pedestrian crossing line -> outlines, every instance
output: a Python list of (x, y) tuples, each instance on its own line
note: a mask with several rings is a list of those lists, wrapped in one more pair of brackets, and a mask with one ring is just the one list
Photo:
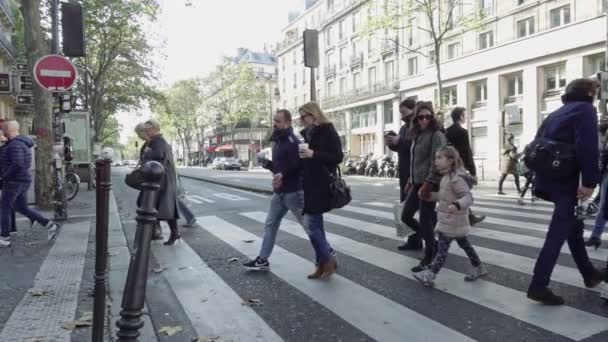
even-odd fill
[(279, 342), (283, 339), (261, 319), (252, 308), (242, 305), (243, 300), (213, 271), (187, 243), (180, 241), (175, 247), (168, 247), (157, 244), (152, 244), (152, 250), (161, 267), (168, 267), (162, 272), (189, 318), (198, 335), (203, 336), (219, 336), (226, 340), (241, 341)]
[[(444, 268), (435, 280), (436, 289), (445, 292), (502, 314), (507, 315), (543, 329), (578, 341), (608, 329), (608, 318), (603, 317), (570, 307), (566, 306), (551, 309), (528, 300), (525, 293), (481, 279), (475, 282), (467, 282), (463, 280), (464, 274)], [(342, 236), (327, 232), (326, 234), (333, 247), (339, 252), (402, 276), (409, 279), (414, 279), (413, 274), (408, 270), (419, 263), (417, 259), (352, 240)], [(307, 235), (298, 224), (290, 220), (283, 220), (281, 228), (285, 231), (300, 238), (307, 239)], [(240, 214), (263, 224), (267, 214), (263, 212), (253, 212)]]
[[(330, 281), (318, 281), (307, 279), (306, 274), (314, 269), (314, 264), (276, 245), (275, 250), (282, 257), (274, 259), (271, 271), (278, 277), (334, 313), (372, 338), (379, 341), (428, 341), (474, 341), (474, 340), (433, 320), (388, 299), (339, 275), (333, 275)], [(196, 217), (198, 222), (201, 227), (249, 257), (254, 258), (258, 253), (261, 243), (260, 237), (215, 216)], [(253, 240), (253, 243), (244, 242), (244, 240)]]
[(483, 199), (475, 198), (474, 201), (475, 204), (480, 204), (485, 206), (489, 206), (505, 208), (519, 210), (529, 210), (533, 211), (542, 212), (552, 213), (554, 209), (553, 206), (540, 206), (535, 204), (529, 205), (531, 204), (521, 205), (514, 203), (509, 203), (494, 201), (490, 201)]
[(188, 195), (189, 198), (193, 198), (203, 202), (210, 203), (215, 203), (215, 201), (207, 198), (205, 197), (200, 196), (196, 195)]
[(69, 341), (71, 332), (62, 328), (64, 323), (74, 320), (78, 302), (78, 296), (82, 279), (89, 236), (89, 230), (81, 229), (83, 222), (75, 224), (69, 223), (64, 224), (54, 243), (35, 278), (32, 288), (46, 291), (47, 295), (41, 296), (34, 296), (30, 294), (25, 294), (6, 322), (0, 334), (0, 342), (20, 342), (42, 336), (49, 341)]
[(233, 201), (246, 201), (250, 199), (248, 198), (246, 198), (232, 194), (228, 193), (213, 193), (213, 196), (223, 199)]
[[(532, 276), (536, 260), (531, 258), (513, 254), (476, 245), (474, 247), (483, 262), (488, 265), (494, 265), (506, 269), (526, 274)], [(402, 241), (402, 239), (395, 236), (395, 229), (388, 226), (370, 227), (370, 222), (355, 219), (339, 220), (332, 216), (330, 223), (334, 223), (340, 221), (345, 224), (335, 223), (347, 228), (365, 232), (397, 241)], [(552, 281), (558, 282), (582, 289), (597, 292), (602, 290), (598, 288), (592, 289), (587, 289), (584, 285), (582, 278), (579, 274), (577, 269), (556, 264), (552, 276)], [(467, 258), (466, 253), (455, 245), (449, 250), (449, 254)]]
[(186, 196), (188, 200), (194, 203), (198, 204), (202, 204), (203, 202), (197, 199), (192, 197), (193, 196)]
[[(521, 229), (545, 232), (546, 233), (548, 229), (548, 223), (543, 224), (505, 219), (493, 217), (488, 217), (482, 222), (477, 224), (475, 227), (484, 227), (484, 224), (494, 224)], [(384, 219), (394, 220), (394, 214), (389, 212), (380, 211), (362, 207), (354, 206), (347, 206), (340, 209), (341, 210), (364, 215), (372, 216)], [(584, 233), (584, 238), (589, 238), (592, 234), (587, 229)], [(608, 241), (608, 236), (602, 236), (602, 241)]]
[[(482, 223), (478, 223), (470, 232), (470, 235), (476, 236), (501, 242), (505, 242), (525, 246), (541, 249), (544, 244), (544, 239), (530, 236), (511, 233), (491, 229), (483, 228)], [(325, 216), (327, 221), (349, 227), (358, 224), (357, 220), (333, 214), (329, 214)], [(597, 250), (588, 249), (588, 254), (590, 258), (603, 262), (608, 258), (608, 249), (601, 248)], [(364, 221), (366, 227), (373, 228), (380, 231), (384, 229), (388, 229), (392, 230), (393, 235), (388, 237), (395, 237), (395, 227), (390, 227)], [(571, 255), (566, 243), (562, 248), (561, 253)], [(377, 211), (375, 211), (371, 214), (360, 213), (363, 215), (377, 217)]]

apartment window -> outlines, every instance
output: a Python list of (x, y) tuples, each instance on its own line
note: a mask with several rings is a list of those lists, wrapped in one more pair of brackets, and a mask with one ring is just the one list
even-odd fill
[(593, 75), (599, 72), (607, 70), (606, 69), (605, 56), (602, 52), (602, 54), (589, 57), (590, 71), (585, 74)]
[(487, 101), (487, 83), (485, 80), (480, 82), (475, 83), (474, 88), (475, 86), (475, 102), (483, 102)]
[(562, 65), (545, 68), (544, 72), (545, 80), (545, 88), (548, 93), (561, 90), (561, 89), (565, 88), (566, 84), (566, 72), (565, 64)]
[(481, 13), (483, 13), (485, 15), (489, 15), (493, 14), (493, 0), (479, 0), (479, 6)]
[(302, 84), (305, 85), (306, 83), (306, 71), (307, 71), (305, 67), (302, 71)]
[(449, 107), (456, 106), (458, 102), (457, 97), (457, 89), (454, 85), (454, 87), (446, 88), (444, 90), (443, 99), (442, 103), (444, 107)]
[(453, 43), (448, 45), (448, 59), (453, 59), (460, 56), (460, 44), (458, 41), (457, 43)]
[(346, 78), (344, 77), (340, 79), (339, 88), (340, 95), (344, 95), (346, 90)]
[(295, 49), (293, 52), (293, 65), (296, 65), (297, 63), (297, 52)]
[(473, 127), (471, 130), (471, 143), (472, 151), (474, 156), (482, 156), (487, 155), (488, 147), (489, 143), (488, 138), (488, 131), (487, 127)]
[(604, 12), (608, 11), (608, 0), (602, 0), (602, 12)]
[(510, 97), (514, 97), (521, 96), (523, 93), (523, 79), (521, 75), (515, 75), (517, 76), (512, 76), (507, 79), (507, 96)]
[(331, 46), (332, 42), (332, 26), (328, 27), (325, 35), (326, 39), (326, 46), (329, 47)]
[(359, 56), (360, 50), (361, 52), (359, 44), (360, 40), (356, 40), (358, 41), (353, 42), (352, 47), (353, 56)]
[(524, 4), (525, 2), (525, 0), (517, 0), (517, 4), (520, 5)]
[(436, 56), (435, 50), (430, 50), (428, 53), (428, 63), (429, 65), (433, 65), (435, 64)]
[(327, 85), (327, 97), (330, 97), (334, 95), (334, 89), (333, 91), (334, 83), (332, 82), (328, 82)]
[(571, 20), (570, 5), (566, 5), (561, 7), (550, 10), (550, 27), (553, 28), (568, 24), (569, 24)]
[(377, 78), (376, 67), (372, 67), (368, 69), (368, 82), (370, 86), (370, 87), (375, 85), (377, 82)]
[(534, 17), (530, 17), (525, 19), (524, 19), (517, 22), (517, 37), (520, 38), (526, 37), (526, 36), (534, 34), (535, 30), (534, 25), (535, 27), (535, 22)]
[(286, 65), (285, 60), (286, 60), (285, 58), (281, 58), (282, 69), (284, 72), (285, 68), (285, 63)]
[(334, 9), (334, 0), (327, 0), (327, 9), (331, 11), (332, 10)]
[(414, 23), (414, 19), (410, 19), (409, 18), (408, 23), (406, 30), (406, 41), (407, 45), (411, 47), (412, 46), (414, 45), (414, 27), (413, 29)]
[(307, 100), (307, 94), (304, 94), (303, 97), (303, 102), (305, 105), (308, 101)]
[(353, 89), (359, 89), (361, 85), (360, 80), (360, 72), (355, 72), (357, 73), (353, 73)]
[(339, 23), (339, 40), (341, 40), (345, 38), (346, 36), (345, 28), (346, 30), (345, 23), (346, 25), (345, 20), (341, 20)]
[(387, 61), (389, 62), (385, 62), (385, 80), (387, 84), (390, 83), (392, 83), (394, 80), (394, 62), (392, 61)]
[(494, 42), (493, 31), (489, 31), (487, 32), (481, 33), (479, 36), (479, 46), (480, 50), (486, 49), (494, 46)]
[(339, 51), (339, 62), (340, 68), (344, 68), (346, 65), (347, 64), (346, 59), (346, 48), (341, 48)]
[(368, 53), (370, 53), (376, 49), (376, 42), (375, 38), (371, 37), (373, 38), (368, 39)]
[(359, 29), (360, 25), (360, 12), (354, 12), (352, 16), (352, 25), (353, 33), (357, 33)]
[(326, 68), (331, 69), (334, 64), (334, 62), (333, 53), (330, 53), (326, 55)]
[(412, 76), (418, 74), (418, 58), (416, 57), (412, 57), (408, 59), (408, 76)]
[(393, 101), (391, 100), (386, 100), (388, 101), (384, 101), (383, 105), (384, 119), (384, 124), (392, 124), (393, 122)]
[(282, 89), (284, 95), (286, 92), (286, 80), (284, 77), (282, 80)]

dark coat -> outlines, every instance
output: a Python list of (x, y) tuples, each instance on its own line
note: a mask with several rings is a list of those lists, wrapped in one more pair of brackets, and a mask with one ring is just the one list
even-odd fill
[(405, 181), (409, 180), (410, 174), (410, 151), (412, 143), (412, 140), (408, 133), (411, 126), (411, 120), (404, 123), (400, 129), (399, 134), (399, 140), (397, 145), (388, 145), (389, 149), (390, 149), (398, 154), (399, 170), (399, 176), (400, 180)]
[(342, 161), (344, 157), (339, 136), (333, 125), (329, 123), (305, 129), (301, 133), (310, 149), (314, 151), (313, 158), (302, 160), (303, 170), (304, 209), (302, 213), (309, 214), (320, 214), (330, 211), (329, 193), (330, 173), (335, 174), (338, 166)]
[[(141, 162), (142, 164), (149, 161), (158, 161), (165, 169), (165, 176), (161, 182), (157, 205), (158, 217), (159, 220), (173, 220), (179, 218), (177, 207), (177, 173), (175, 168), (173, 155), (171, 147), (163, 137), (160, 135), (153, 138), (142, 147)], [(140, 204), (141, 197), (141, 193), (138, 202)]]
[(543, 136), (550, 139), (574, 145), (578, 172), (576, 177), (569, 179), (561, 179), (557, 180), (545, 177), (541, 172), (536, 172), (536, 193), (539, 197), (550, 201), (559, 196), (576, 196), (576, 192), (579, 185), (579, 173), (582, 180), (582, 185), (589, 188), (593, 188), (599, 183), (598, 150), (598, 135), (594, 133), (598, 131), (597, 114), (596, 110), (592, 103), (593, 99), (590, 97), (576, 98), (565, 95), (561, 98), (564, 105), (551, 114), (544, 122)]
[(32, 139), (26, 136), (19, 135), (5, 143), (5, 151), (0, 162), (3, 166), (0, 176), (4, 182), (8, 182), (31, 183), (32, 179), (30, 169), (32, 161), (32, 155), (31, 148), (35, 145)]
[(453, 146), (458, 152), (462, 160), (464, 168), (473, 176), (476, 177), (476, 168), (473, 157), (473, 153), (470, 145), (468, 131), (464, 128), (458, 123), (455, 123), (446, 129), (446, 136), (449, 145)]
[(302, 190), (302, 184), (300, 162), (298, 151), (298, 147), (300, 141), (293, 132), (293, 128), (290, 127), (286, 130), (275, 130), (271, 138), (273, 143), (272, 154), (272, 161), (269, 161), (263, 166), (275, 174), (281, 173), (283, 175), (281, 187), (274, 191), (278, 193), (287, 193)]
[(504, 147), (501, 157), (501, 174), (507, 174), (518, 175), (519, 173), (518, 166), (518, 162), (520, 155), (516, 146), (509, 140)]

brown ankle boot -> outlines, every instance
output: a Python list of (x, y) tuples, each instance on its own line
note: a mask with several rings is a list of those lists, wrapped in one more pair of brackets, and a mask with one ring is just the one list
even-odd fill
[(324, 264), (320, 264), (322, 265), (316, 265), (316, 269), (313, 273), (308, 275), (308, 279), (317, 279), (321, 277), (321, 276), (324, 272)]
[(320, 277), (321, 279), (325, 279), (329, 277), (333, 274), (336, 273), (337, 267), (337, 261), (335, 256), (331, 256), (330, 260), (326, 263), (323, 265), (325, 265), (324, 270)]

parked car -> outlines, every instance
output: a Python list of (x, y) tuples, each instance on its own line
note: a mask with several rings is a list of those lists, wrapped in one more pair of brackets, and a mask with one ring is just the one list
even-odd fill
[(214, 159), (212, 163), (212, 169), (219, 170), (223, 168), (223, 165), (226, 159), (227, 158), (222, 157), (218, 157)]
[(237, 159), (233, 158), (223, 158), (225, 159), (223, 165), (222, 164), (222, 169), (227, 170), (241, 170), (241, 165), (239, 161)]

